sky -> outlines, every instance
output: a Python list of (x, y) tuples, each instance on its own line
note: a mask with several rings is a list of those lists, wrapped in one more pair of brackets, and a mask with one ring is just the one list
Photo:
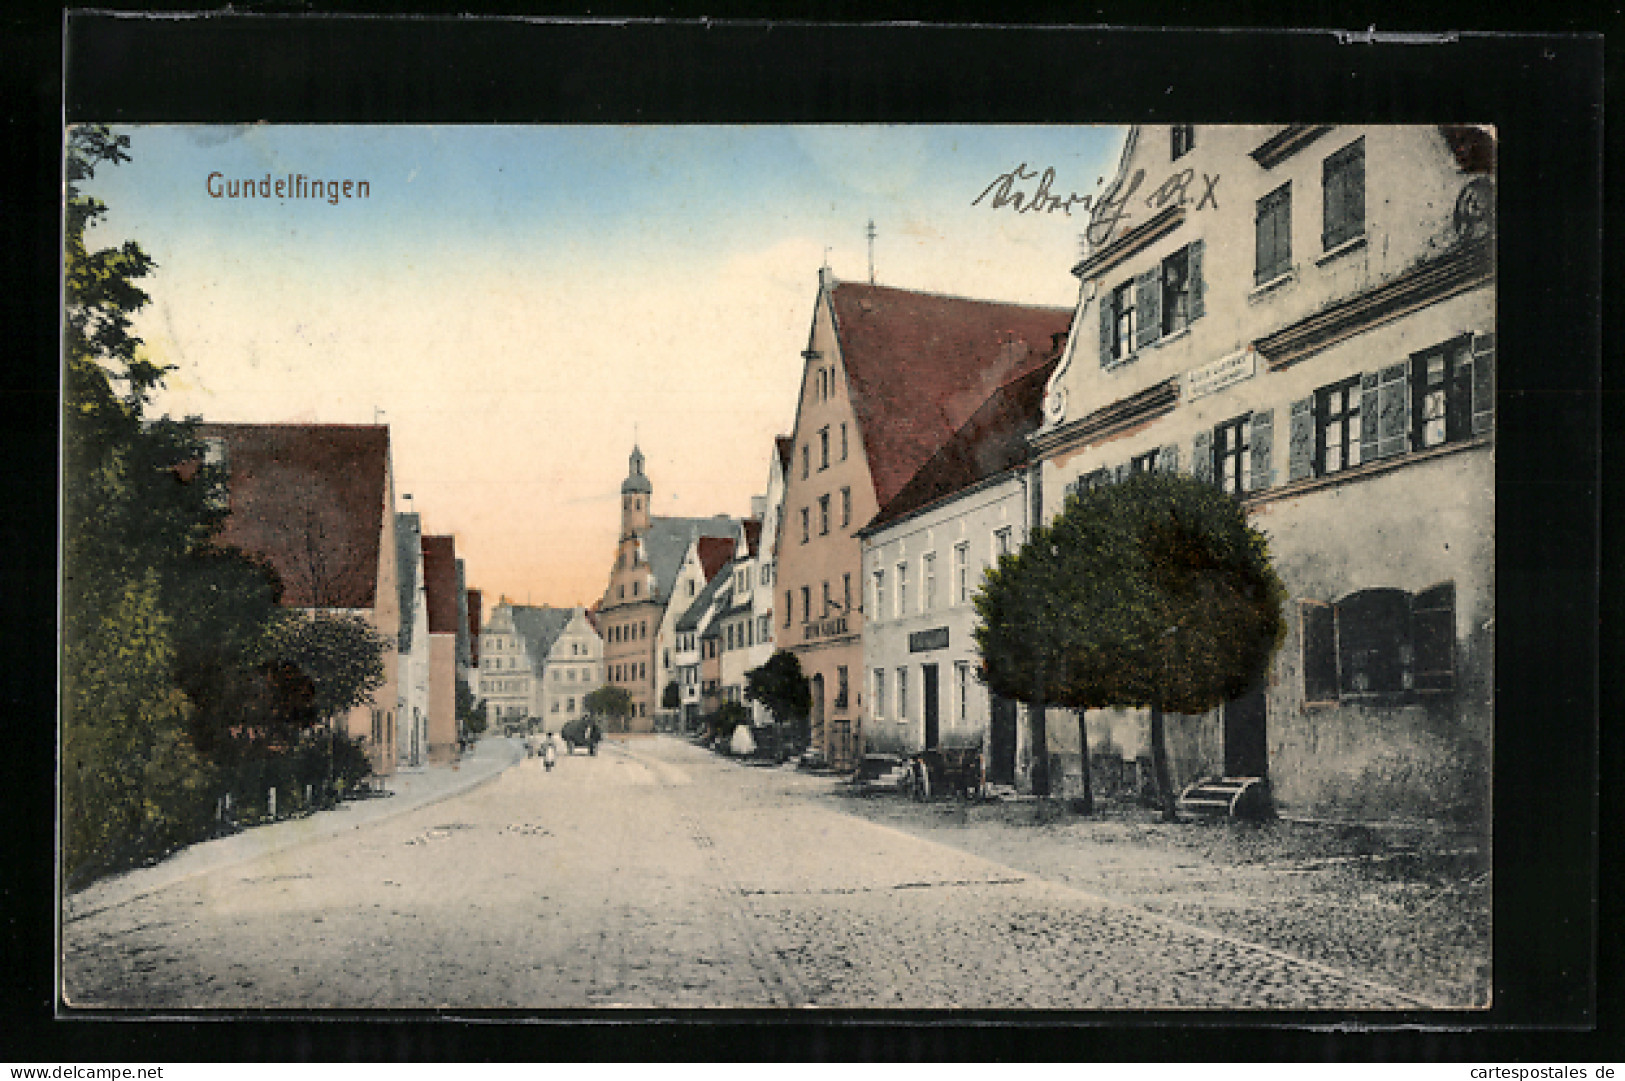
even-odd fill
[[(619, 486), (635, 439), (646, 456), (657, 515), (743, 515), (766, 486), (774, 436), (790, 430), (821, 264), (845, 281), (869, 279), (867, 222), (875, 222), (874, 274), (881, 285), (1016, 302), (1073, 307), (1084, 212), (1021, 213), (978, 196), (1015, 166), (1054, 170), (1057, 195), (1096, 193), (1115, 169), (1124, 131), (1110, 127), (982, 126), (160, 126), (126, 126), (131, 161), (99, 170), (84, 189), (110, 207), (86, 241), (96, 248), (135, 238), (158, 264), (134, 327), (154, 360), (174, 366), (153, 412), (225, 422), (388, 423), (398, 509), (420, 512), (426, 533), (453, 533), (472, 588), (522, 603), (593, 604), (606, 586), (619, 522)], [(367, 198), (225, 198), (226, 182), (270, 176), (367, 181)]]

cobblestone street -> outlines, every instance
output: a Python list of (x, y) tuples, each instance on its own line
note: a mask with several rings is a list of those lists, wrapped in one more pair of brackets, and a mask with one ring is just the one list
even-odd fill
[(1407, 1009), (1466, 1004), (1485, 992), (1487, 907), (1480, 940), (1446, 922), (1435, 936), (1424, 912), (1405, 912), (1374, 892), (1334, 894), (1274, 894), (1276, 878), (1257, 866), (1238, 873), (1228, 898), (1170, 888), (1182, 863), (1201, 881), (1225, 842), (1223, 831), (1195, 825), (1155, 846), (1166, 872), (1154, 872), (1144, 846), (1117, 844), (1132, 865), (1085, 866), (1114, 825), (1102, 824), (1065, 860), (1043, 830), (1017, 827), (1008, 808), (913, 807), (890, 798), (853, 800), (832, 777), (739, 765), (672, 738), (605, 743), (598, 756), (565, 755), (551, 774), (529, 758), (484, 784), (441, 801), (191, 875), (65, 918), (62, 984), (70, 1006), (128, 1008), (400, 1008), (767, 1007), (1053, 1009)]

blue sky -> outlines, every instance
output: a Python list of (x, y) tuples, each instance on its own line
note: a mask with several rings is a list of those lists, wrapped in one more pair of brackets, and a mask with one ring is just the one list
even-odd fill
[[(129, 128), (131, 162), (102, 170), (88, 188), (112, 208), (93, 245), (135, 237), (159, 263), (138, 328), (156, 359), (178, 366), (159, 408), (226, 421), (370, 422), (376, 412), (391, 425), (397, 493), (411, 493), (429, 531), (455, 533), (475, 587), (534, 603), (591, 603), (602, 590), (615, 540), (618, 487), (635, 430), (664, 514), (742, 513), (765, 486), (772, 435), (789, 429), (820, 262), (846, 280), (868, 277), (865, 223), (876, 222), (876, 279), (884, 285), (1071, 307), (1082, 219), (971, 206), (990, 181), (1019, 164), (1056, 169), (1056, 190), (1089, 193), (1115, 168), (1121, 129), (1020, 126), (688, 127), (150, 126)], [(212, 199), (205, 188), (211, 171), (229, 178), (289, 175), (369, 181), (370, 198), (352, 201)]]

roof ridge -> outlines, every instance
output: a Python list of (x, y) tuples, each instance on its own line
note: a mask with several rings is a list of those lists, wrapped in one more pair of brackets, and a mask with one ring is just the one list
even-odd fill
[(960, 294), (863, 282), (837, 281), (831, 289), (882, 290), (927, 297), (1003, 307), (1014, 307), (1034, 310), (1072, 313), (1076, 310), (1074, 305), (1058, 305), (1034, 304), (980, 297), (973, 297)]

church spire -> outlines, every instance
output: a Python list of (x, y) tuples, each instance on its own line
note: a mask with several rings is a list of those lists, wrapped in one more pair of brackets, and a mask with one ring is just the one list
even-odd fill
[(628, 474), (621, 487), (622, 501), (622, 536), (644, 532), (648, 528), (650, 514), (649, 505), (652, 495), (652, 486), (644, 471), (644, 455), (635, 443), (629, 458)]

